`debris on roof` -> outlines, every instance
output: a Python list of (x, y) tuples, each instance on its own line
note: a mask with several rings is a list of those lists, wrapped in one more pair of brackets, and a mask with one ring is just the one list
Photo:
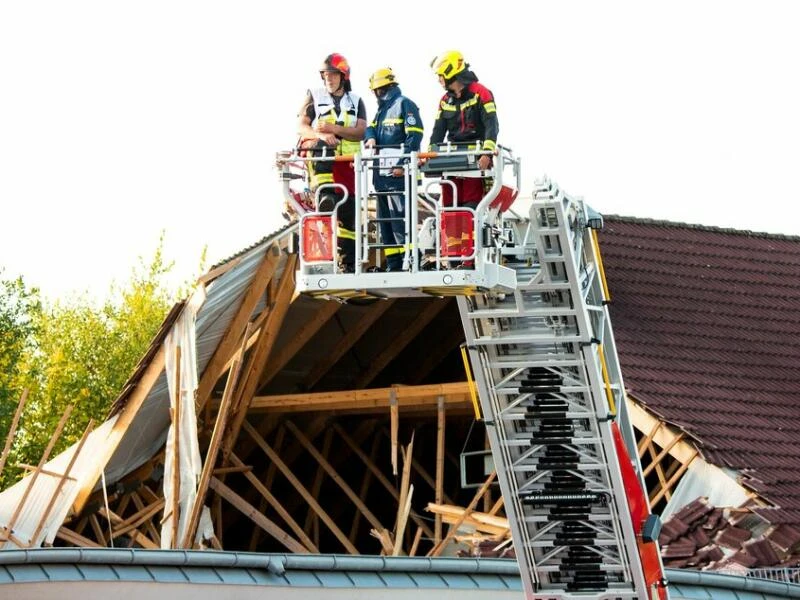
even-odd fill
[(800, 563), (800, 530), (785, 524), (773, 525), (755, 512), (756, 505), (740, 507), (713, 507), (705, 497), (694, 500), (664, 522), (659, 539), (665, 566), (670, 567), (713, 571), (734, 572), (744, 574), (750, 569), (770, 567), (794, 567)]

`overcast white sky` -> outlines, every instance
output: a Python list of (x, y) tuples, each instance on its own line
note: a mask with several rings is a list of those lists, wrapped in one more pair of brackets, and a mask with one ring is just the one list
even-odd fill
[(535, 177), (546, 174), (602, 212), (789, 234), (800, 234), (800, 40), (797, 2), (574, 2), (345, 2), (69, 1), (0, 1), (0, 264), (6, 276), (20, 274), (51, 298), (84, 291), (102, 298), (112, 280), (125, 281), (138, 256), (151, 257), (161, 230), (166, 230), (166, 255), (177, 261), (176, 277), (183, 280), (195, 271), (203, 245), (207, 245), (211, 264), (245, 247), (282, 225), (274, 153), (295, 143), (296, 114), (306, 88), (318, 85), (318, 65), (330, 51), (344, 52), (352, 65), (354, 90), (366, 95), (369, 72), (386, 65), (394, 68), (404, 92), (418, 103), (428, 134), (441, 88), (427, 66), (434, 55), (449, 48), (461, 49), (480, 78), (495, 94), (501, 127), (500, 141), (521, 155), (528, 188)]

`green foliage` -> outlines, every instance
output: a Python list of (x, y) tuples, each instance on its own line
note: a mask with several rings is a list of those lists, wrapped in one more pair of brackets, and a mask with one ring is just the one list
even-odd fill
[[(163, 236), (151, 261), (146, 262), (140, 258), (128, 281), (120, 287), (112, 287), (108, 298), (98, 306), (84, 296), (57, 301), (31, 313), (33, 347), (26, 354), (22, 379), (31, 392), (9, 463), (37, 464), (64, 410), (74, 404), (74, 409), (51, 457), (78, 440), (92, 418), (97, 424), (106, 418), (110, 407), (146, 350), (173, 302), (173, 298), (164, 281), (174, 265), (163, 260)], [(12, 475), (7, 467), (3, 483), (8, 484)]]
[(28, 289), (21, 277), (11, 280), (2, 279), (3, 270), (0, 268), (0, 450), (4, 444), (24, 386), (22, 374), (25, 370), (25, 360), (33, 348), (37, 329), (37, 321), (42, 308), (37, 288)]

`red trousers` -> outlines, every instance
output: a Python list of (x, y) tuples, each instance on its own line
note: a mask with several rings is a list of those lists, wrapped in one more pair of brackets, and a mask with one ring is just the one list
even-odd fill
[[(474, 220), (471, 213), (457, 212), (451, 214), (443, 213), (442, 239), (441, 243), (443, 256), (470, 256), (474, 250)], [(480, 178), (471, 178), (453, 177), (446, 179), (455, 185), (456, 190), (457, 206), (475, 209), (484, 195), (484, 180)], [(453, 207), (453, 188), (448, 184), (442, 184), (442, 207)]]

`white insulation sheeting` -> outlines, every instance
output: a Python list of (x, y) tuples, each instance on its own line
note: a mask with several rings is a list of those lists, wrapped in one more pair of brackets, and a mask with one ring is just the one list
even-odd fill
[[(191, 298), (164, 341), (165, 359), (171, 411), (173, 415), (179, 410), (178, 428), (174, 417), (168, 431), (165, 456), (164, 485), (165, 506), (161, 534), (161, 547), (165, 549), (181, 545), (196, 495), (197, 485), (202, 468), (202, 461), (199, 450), (195, 405), (195, 394), (198, 384), (195, 327), (196, 316), (205, 299), (204, 288), (200, 287)], [(176, 500), (178, 511), (177, 540), (173, 540)], [(177, 398), (181, 401), (177, 407)]]
[[(39, 547), (43, 542), (52, 543), (59, 528), (67, 516), (81, 488), (95, 484), (92, 479), (101, 468), (98, 462), (105, 455), (102, 451), (117, 420), (117, 415), (96, 428), (88, 437), (70, 470), (68, 479), (58, 488), (64, 474), (77, 448), (75, 444), (45, 464), (37, 477), (33, 481), (33, 474), (29, 474), (20, 481), (0, 494), (0, 540), (6, 537), (10, 538), (0, 542), (0, 549), (12, 549), (20, 547)], [(13, 524), (10, 523), (24, 498), (24, 503)], [(6, 535), (10, 524), (13, 537), (19, 544)], [(48, 508), (58, 489), (58, 493), (48, 513)]]

